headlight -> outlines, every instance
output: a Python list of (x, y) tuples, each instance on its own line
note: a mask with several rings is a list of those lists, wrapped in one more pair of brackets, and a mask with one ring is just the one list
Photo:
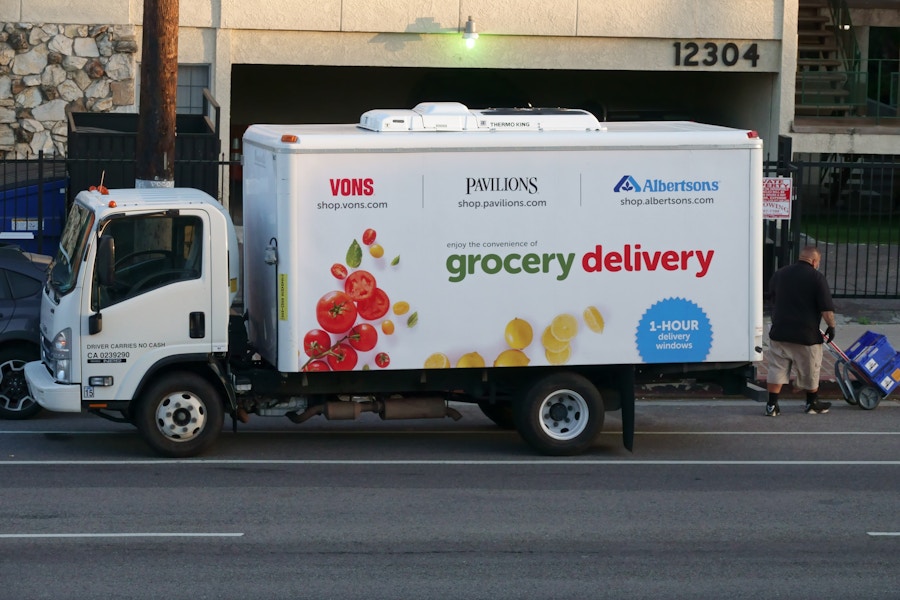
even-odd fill
[(67, 328), (57, 333), (52, 342), (49, 356), (53, 365), (53, 371), (55, 379), (62, 382), (69, 382), (71, 373), (71, 349), (70, 345), (71, 335), (71, 329)]

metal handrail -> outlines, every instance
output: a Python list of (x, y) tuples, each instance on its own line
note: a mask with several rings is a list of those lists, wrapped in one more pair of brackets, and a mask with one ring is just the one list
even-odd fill
[(859, 63), (857, 69), (834, 73), (835, 77), (829, 80), (823, 78), (821, 72), (798, 71), (797, 104), (807, 109), (815, 109), (815, 116), (829, 117), (840, 116), (835, 113), (834, 108), (838, 97), (843, 96), (839, 103), (848, 108), (842, 115), (849, 117), (858, 117), (865, 116), (871, 118), (876, 125), (886, 119), (897, 119), (900, 115), (900, 75), (900, 59), (868, 59)]
[(861, 55), (853, 27), (849, 9), (845, 0), (829, 0), (832, 22), (835, 29), (835, 37), (838, 43), (840, 57), (843, 62), (845, 71), (850, 72), (860, 71)]

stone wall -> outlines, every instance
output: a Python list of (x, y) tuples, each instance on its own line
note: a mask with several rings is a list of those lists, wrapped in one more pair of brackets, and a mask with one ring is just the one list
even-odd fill
[(66, 25), (39, 23), (0, 23), (0, 145), (0, 158), (23, 158), (36, 156), (38, 152), (66, 155), (67, 113), (73, 111), (111, 112), (134, 107), (137, 43), (133, 25)]

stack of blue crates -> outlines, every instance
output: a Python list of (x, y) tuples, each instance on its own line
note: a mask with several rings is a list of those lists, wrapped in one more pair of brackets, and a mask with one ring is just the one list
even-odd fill
[(887, 340), (885, 336), (871, 331), (867, 331), (845, 351), (846, 356), (866, 375), (872, 383), (878, 387), (887, 395), (900, 385), (900, 353), (896, 352)]

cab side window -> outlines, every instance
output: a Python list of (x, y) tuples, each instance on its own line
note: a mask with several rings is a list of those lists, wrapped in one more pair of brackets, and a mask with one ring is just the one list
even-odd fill
[(98, 285), (98, 301), (100, 309), (159, 288), (187, 280), (197, 279), (201, 276), (202, 262), (202, 220), (197, 216), (155, 215), (112, 220), (103, 230), (103, 235), (112, 237), (115, 245), (114, 277), (108, 285)]

